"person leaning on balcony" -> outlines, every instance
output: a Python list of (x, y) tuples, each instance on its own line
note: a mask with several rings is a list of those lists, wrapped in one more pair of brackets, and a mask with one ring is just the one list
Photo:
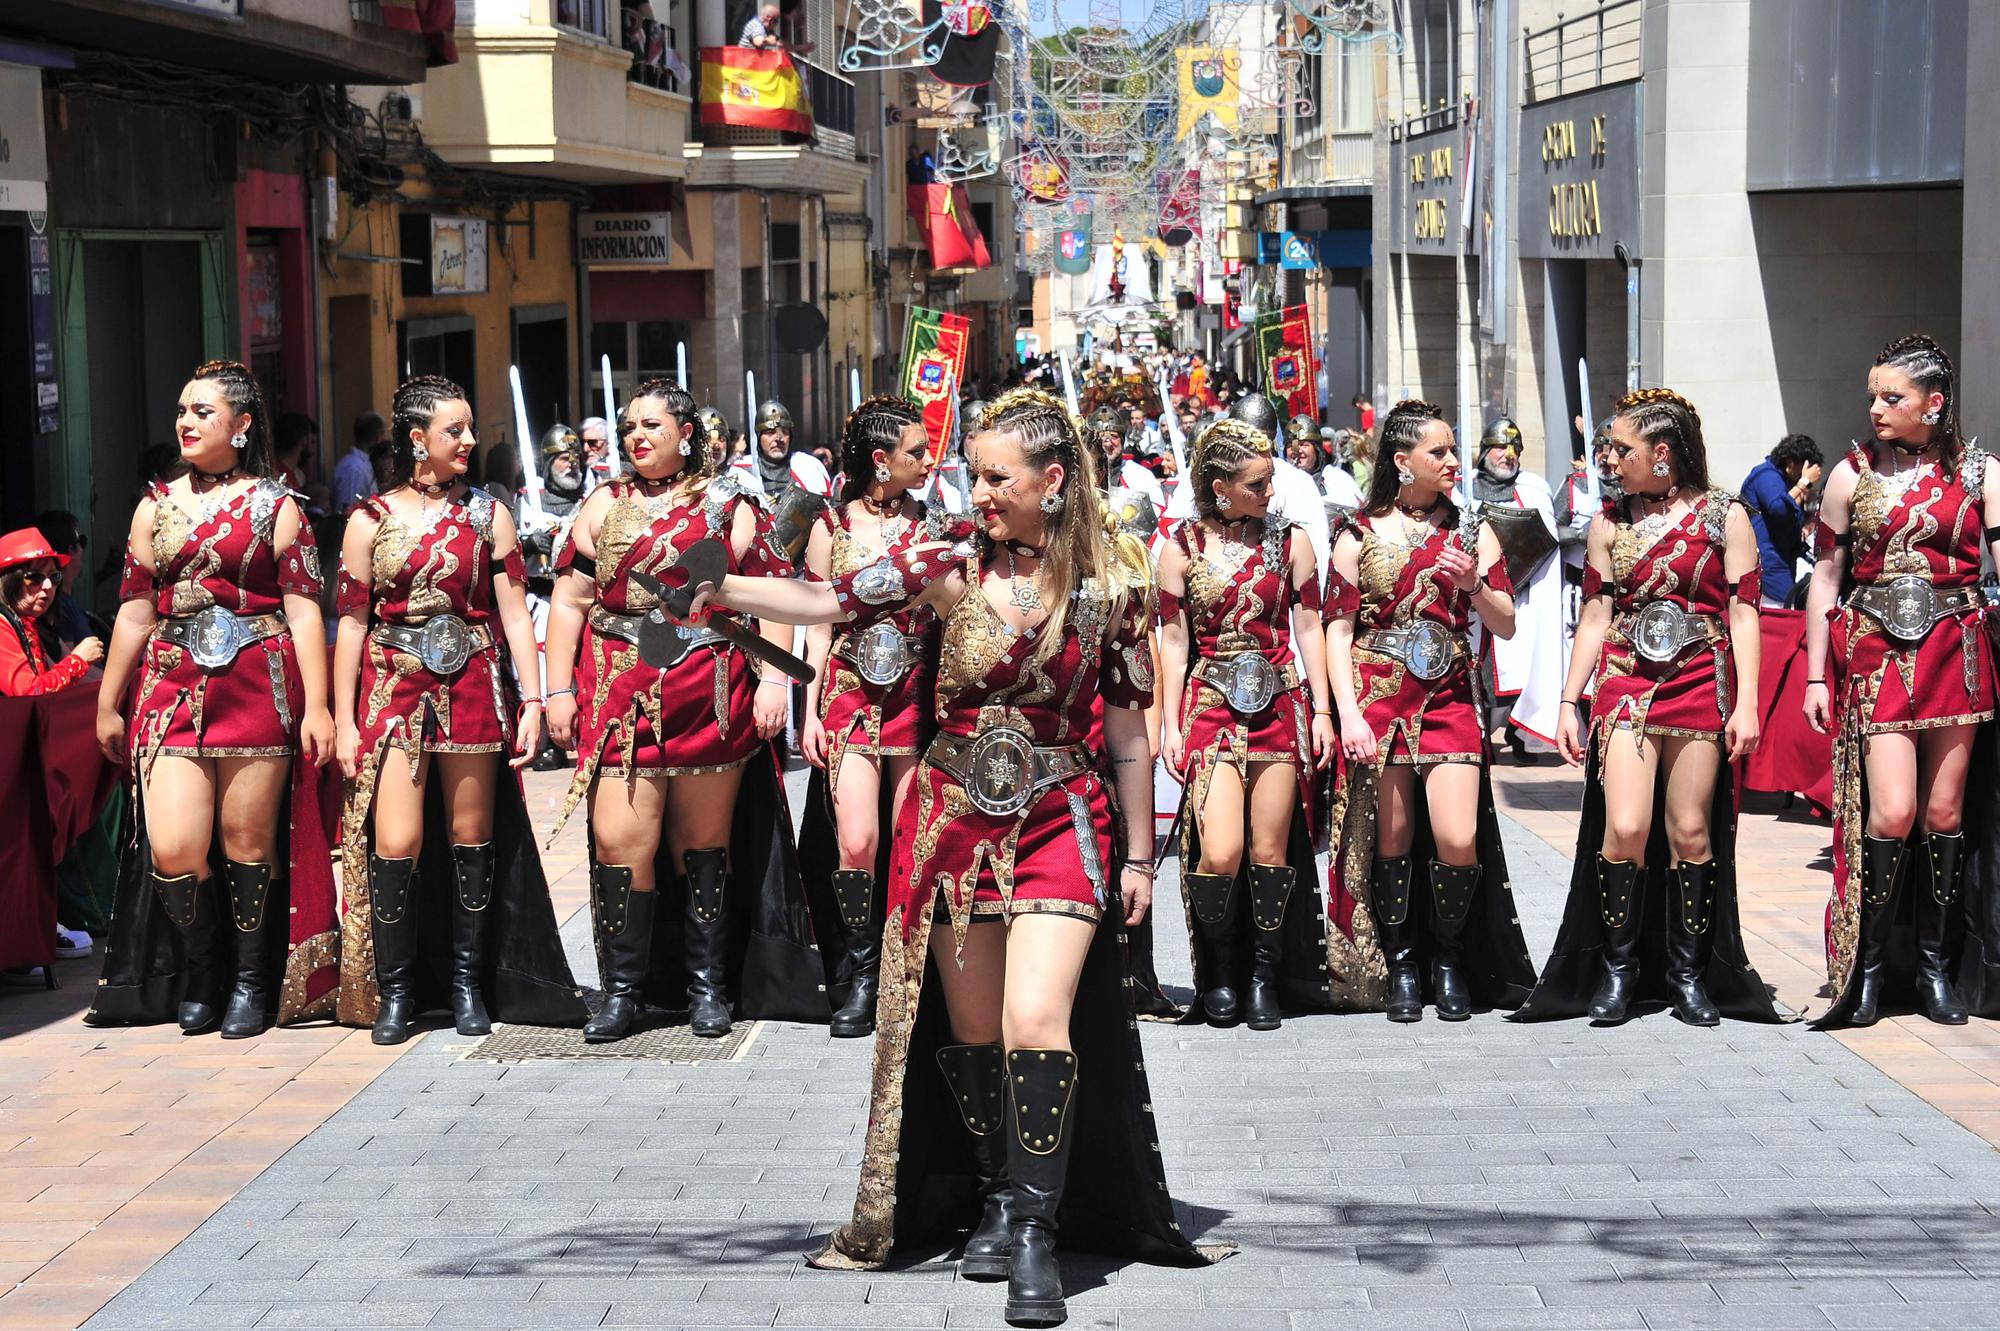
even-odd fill
[(743, 26), (737, 43), (741, 47), (756, 50), (783, 50), (799, 55), (810, 54), (814, 48), (812, 43), (788, 42), (780, 34), (780, 6), (776, 3), (764, 3), (759, 6), (755, 14)]

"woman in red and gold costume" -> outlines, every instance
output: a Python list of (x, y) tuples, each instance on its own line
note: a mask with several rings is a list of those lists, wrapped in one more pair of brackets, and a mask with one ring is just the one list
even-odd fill
[[(1261, 430), (1227, 419), (1208, 427), (1195, 442), (1191, 470), (1196, 517), (1179, 525), (1161, 551), (1158, 575), (1162, 639), (1163, 757), (1186, 789), (1180, 817), (1183, 885), (1203, 1015), (1217, 1027), (1244, 1021), (1253, 1031), (1278, 1029), (1285, 1005), (1325, 1007), (1325, 939), (1312, 851), (1315, 774), (1332, 760), (1334, 743), (1320, 615), (1321, 575), (1305, 532), (1270, 512), (1274, 445)], [(1252, 940), (1247, 967), (1241, 942), (1246, 932)], [(1302, 872), (1308, 889), (1294, 891)]]
[[(687, 1011), (695, 1035), (718, 1038), (731, 1030), (732, 1017), (825, 1020), (825, 966), (814, 947), (770, 738), (785, 726), (787, 679), (707, 629), (682, 629), (655, 639), (647, 626), (665, 576), (686, 548), (709, 537), (726, 543), (731, 570), (762, 574), (787, 571), (761, 511), (695, 435), (695, 404), (682, 388), (658, 379), (640, 384), (619, 425), (630, 473), (594, 490), (579, 511), (563, 549), (547, 635), (548, 722), (555, 742), (578, 752), (578, 768), (561, 816), (589, 797), (592, 906), (605, 1003), (585, 1027), (586, 1039), (605, 1042), (626, 1036), (648, 1002)], [(679, 909), (660, 910), (658, 889), (671, 889), (681, 869)], [(766, 637), (790, 645), (789, 629), (773, 625)], [(642, 658), (655, 641), (664, 645), (655, 665)]]
[(1826, 481), (1807, 612), (1807, 719), (1819, 730), (1835, 729), (1834, 888), (1825, 921), (1832, 1006), (1818, 1021), (1825, 1026), (1866, 1026), (1878, 1021), (1891, 986), (1890, 938), (1904, 915), (1912, 926), (1915, 956), (1893, 970), (1913, 969), (1918, 1007), (1932, 1022), (1963, 1025), (1971, 1012), (2000, 1017), (2000, 927), (1988, 878), (1961, 897), (1966, 859), (1966, 786), (1969, 772), (1995, 773), (1990, 736), (1979, 740), (1995, 710), (1994, 664), (1979, 583), (1983, 550), (2000, 551), (2000, 469), (1960, 434), (1953, 363), (1934, 340), (1918, 334), (1892, 342), (1880, 352), (1867, 378), (1873, 441), (1855, 444)]
[[(336, 602), (340, 616), (334, 666), (337, 756), (350, 785), (342, 837), (346, 907), (341, 1020), (372, 1024), (375, 1044), (403, 1043), (426, 1002), (422, 984), (432, 975), (449, 975), (448, 1001), (457, 1034), (482, 1036), (491, 1030), (489, 1007), (505, 1021), (538, 1025), (580, 1025), (585, 1013), (564, 957), (515, 772), (501, 766), (510, 745), (516, 769), (540, 747), (540, 697), (516, 704), (516, 680), (538, 680), (539, 665), (525, 598), (525, 570), (516, 525), (507, 509), (463, 481), (477, 443), (465, 390), (449, 380), (427, 374), (403, 383), (394, 397), (390, 485), (358, 506), (346, 524)], [(418, 945), (426, 940), (439, 965), (421, 965)], [(511, 680), (501, 664), (502, 643), (514, 667)]]
[[(934, 610), (943, 622), (934, 709), (939, 732), (924, 752), (897, 827), (889, 894), (871, 1112), (854, 1217), (812, 1261), (823, 1268), (874, 1269), (904, 1244), (970, 1224), (959, 1271), (970, 1279), (1008, 1279), (1007, 1319), (1016, 1325), (1053, 1326), (1065, 1315), (1054, 1241), (1059, 1221), (1076, 1245), (1177, 1265), (1210, 1260), (1180, 1235), (1166, 1191), (1140, 1046), (1123, 980), (1122, 925), (1142, 919), (1152, 900), (1153, 790), (1144, 709), (1152, 697), (1145, 583), (1111, 557), (1102, 504), (1072, 418), (1047, 394), (1022, 388), (992, 403), (969, 442), (974, 508), (985, 529), (975, 546), (916, 545), (824, 585), (726, 577), (713, 604), (787, 621), (869, 623), (913, 606)], [(1101, 694), (1123, 827), (1114, 827), (1109, 796), (1085, 745), (1093, 696)]]
[[(935, 651), (936, 616), (925, 607), (895, 614), (860, 631), (840, 631), (822, 623), (809, 629), (807, 658), (817, 674), (808, 686), (801, 749), (814, 768), (800, 847), (802, 871), (809, 880), (830, 879), (839, 929), (846, 941), (835, 979), (847, 992), (830, 1025), (835, 1038), (873, 1035), (885, 908), (877, 884), (886, 877), (888, 844), (881, 829), (892, 826), (911, 789), (918, 758), (935, 729), (928, 716)], [(846, 419), (840, 467), (846, 481), (838, 503), (823, 510), (806, 543), (805, 562), (809, 575), (823, 583), (943, 534), (944, 512), (915, 498), (931, 472), (927, 435), (916, 404), (897, 396), (866, 400)]]
[(1534, 983), (1534, 972), (1520, 931), (1493, 802), (1477, 665), (1467, 639), (1474, 614), (1498, 638), (1512, 634), (1513, 594), (1495, 534), (1474, 516), (1462, 515), (1450, 497), (1460, 482), (1459, 453), (1439, 407), (1406, 400), (1387, 413), (1366, 504), (1336, 535), (1326, 608), (1328, 665), (1347, 779), (1333, 802), (1329, 878), (1333, 907), (1327, 959), (1330, 994), (1337, 1006), (1385, 1010), (1393, 1023), (1421, 1020), (1427, 955), (1431, 996), (1441, 1020), (1465, 1020), (1476, 1006), (1517, 1007)]
[[(116, 622), (99, 697), (97, 737), (108, 758), (132, 764), (139, 815), (136, 836), (123, 864), (99, 988), (88, 1021), (102, 1026), (178, 1020), (184, 1034), (219, 1028), (225, 1039), (255, 1036), (268, 1025), (332, 1015), (338, 950), (327, 819), (319, 768), (334, 754), (317, 552), (298, 500), (276, 481), (262, 392), (247, 367), (220, 361), (201, 365), (181, 394), (174, 427), (185, 475), (152, 485), (133, 515)], [(223, 971), (234, 972), (226, 1011), (217, 1012)]]
[[(1623, 492), (1594, 521), (1587, 536), (1583, 604), (1556, 737), (1566, 760), (1585, 769), (1585, 798), (1568, 906), (1552, 953), (1521, 1019), (1587, 1016), (1602, 1025), (1623, 1022), (1633, 1001), (1663, 990), (1679, 1020), (1698, 1026), (1716, 1026), (1722, 1018), (1782, 1020), (1763, 982), (1744, 956), (1736, 894), (1734, 765), (1757, 747), (1759, 551), (1744, 506), (1733, 494), (1710, 486), (1700, 419), (1692, 403), (1669, 389), (1628, 393), (1614, 406), (1608, 449)], [(1588, 730), (1581, 722), (1579, 701), (1595, 682)]]

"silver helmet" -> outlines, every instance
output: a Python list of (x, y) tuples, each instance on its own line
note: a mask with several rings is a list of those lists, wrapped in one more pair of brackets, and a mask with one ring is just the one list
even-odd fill
[(771, 399), (766, 401), (759, 407), (755, 422), (756, 431), (760, 434), (773, 429), (780, 429), (790, 432), (794, 430), (793, 418), (787, 407), (778, 399)]

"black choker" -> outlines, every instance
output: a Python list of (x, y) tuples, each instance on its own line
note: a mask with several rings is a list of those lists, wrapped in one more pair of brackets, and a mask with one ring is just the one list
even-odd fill
[(678, 477), (672, 476), (656, 479), (650, 478), (634, 473), (634, 479), (642, 490), (649, 495), (655, 494), (671, 489)]
[(1892, 439), (1888, 441), (1894, 450), (1908, 457), (1920, 457), (1929, 452), (1933, 446), (1930, 442), (1914, 446), (1901, 439)]
[(233, 481), (238, 475), (238, 468), (234, 467), (220, 473), (210, 473), (190, 467), (191, 478), (217, 485), (226, 485)]
[(449, 493), (454, 483), (450, 481), (432, 484), (428, 484), (416, 481), (414, 476), (410, 483), (413, 488), (426, 497), (441, 497)]
[(1008, 539), (1000, 543), (1018, 557), (1031, 558), (1040, 558), (1043, 553), (1043, 548), (1034, 546), (1024, 542)]
[(878, 502), (865, 493), (858, 497), (863, 506), (873, 515), (879, 518), (899, 510), (901, 506), (901, 496), (892, 499), (888, 499)]

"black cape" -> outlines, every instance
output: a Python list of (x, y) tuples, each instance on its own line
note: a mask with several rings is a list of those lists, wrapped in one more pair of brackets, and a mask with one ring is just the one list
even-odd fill
[[(929, 957), (929, 907), (921, 924), (905, 942), (900, 912), (891, 919), (885, 945), (881, 1023), (877, 1037), (869, 1126), (854, 1216), (811, 1261), (816, 1266), (838, 1269), (871, 1269), (887, 1263), (893, 1246), (906, 1252), (951, 1242), (981, 1216), (967, 1133), (935, 1055), (953, 1039), (934, 960)], [(1128, 1257), (1158, 1265), (1193, 1267), (1209, 1264), (1234, 1250), (1226, 1246), (1197, 1247), (1181, 1232), (1165, 1179), (1139, 1031), (1127, 994), (1124, 928), (1113, 910), (1100, 922), (1085, 961), (1074, 1002), (1070, 1036), (1078, 1062), (1075, 1138), (1059, 1221), (1063, 1249)]]
[[(1604, 976), (1602, 910), (1594, 863), (1605, 835), (1604, 797), (1597, 743), (1591, 741), (1584, 771), (1584, 798), (1570, 889), (1558, 937), (1530, 998), (1512, 1017), (1523, 1022), (1583, 1017)], [(1703, 979), (1708, 995), (1724, 1017), (1745, 1021), (1780, 1023), (1794, 1019), (1780, 1009), (1745, 954), (1738, 911), (1735, 857), (1736, 802), (1733, 763), (1720, 766), (1710, 811), (1711, 855), (1718, 871), (1710, 955)], [(1666, 914), (1673, 891), (1664, 870), (1670, 859), (1665, 830), (1665, 781), (1657, 781), (1652, 828), (1638, 887), (1640, 981), (1635, 1001), (1664, 1001)], [(1612, 742), (1625, 742), (1628, 737), (1620, 732)]]
[[(822, 881), (816, 894), (828, 899), (810, 906), (801, 879), (799, 852), (779, 775), (777, 751), (767, 743), (747, 761), (734, 808), (725, 907), (730, 918), (726, 997), (737, 1020), (778, 1020), (825, 1024), (831, 1019), (831, 970), (839, 958), (821, 950), (814, 920), (838, 909), (830, 898), (830, 881)], [(643, 988), (647, 1003), (671, 1011), (686, 1011), (688, 981), (685, 946), (686, 878), (663, 839), (655, 860), (656, 907), (650, 970)], [(606, 965), (600, 931), (593, 927), (601, 975)], [(606, 772), (597, 779), (619, 779)]]
[[(589, 1015), (564, 951), (546, 877), (516, 771), (504, 770), (495, 784), (493, 900), (487, 909), (499, 912), (491, 923), (480, 980), (481, 993), (491, 1017), (498, 1022), (547, 1027), (580, 1027)], [(425, 792), (424, 843), (418, 859), (412, 897), (418, 923), (416, 1009), (422, 1012), (448, 1008), (453, 963), (451, 941), (456, 881), (440, 778), (434, 761)], [(351, 1025), (371, 1021), (375, 1003), (353, 1008), (347, 989), (374, 989), (373, 973), (344, 975), (341, 1019)]]

